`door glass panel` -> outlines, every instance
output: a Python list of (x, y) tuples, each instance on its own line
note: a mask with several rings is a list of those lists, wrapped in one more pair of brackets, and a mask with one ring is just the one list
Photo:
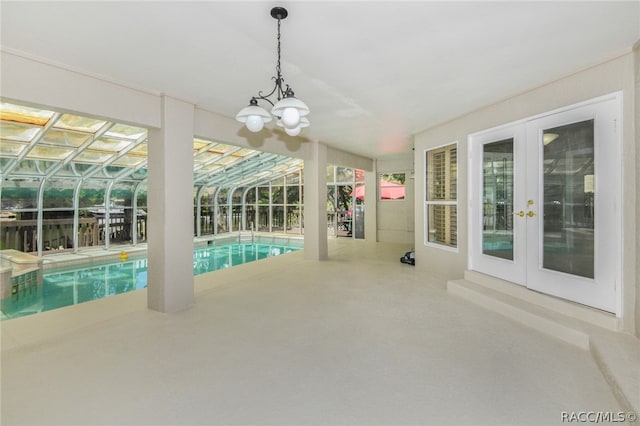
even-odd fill
[(545, 130), (543, 134), (543, 165), (544, 169), (543, 184), (544, 197), (543, 218), (543, 268), (558, 271), (589, 278), (594, 278), (594, 195), (595, 190), (594, 179), (594, 119)]
[(513, 244), (514, 240), (514, 221), (513, 206), (514, 184), (514, 155), (513, 150), (514, 140), (512, 138), (485, 144), (483, 150), (483, 231), (482, 244), (483, 254), (510, 260), (514, 259)]

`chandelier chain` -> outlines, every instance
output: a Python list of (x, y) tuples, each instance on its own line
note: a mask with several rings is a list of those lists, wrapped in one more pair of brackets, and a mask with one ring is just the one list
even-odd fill
[(277, 21), (277, 78), (281, 80), (281, 30), (280, 32), (281, 21), (279, 18)]

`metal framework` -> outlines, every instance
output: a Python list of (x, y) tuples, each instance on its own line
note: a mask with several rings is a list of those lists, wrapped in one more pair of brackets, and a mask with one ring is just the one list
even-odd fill
[[(105, 218), (103, 231), (105, 248), (109, 248), (111, 241), (111, 218), (115, 207), (114, 192), (118, 189), (130, 193), (132, 214), (136, 216), (147, 207), (138, 205), (138, 198), (145, 191), (147, 182), (147, 129), (104, 120), (1, 102), (0, 107), (0, 211), (6, 216), (16, 212), (36, 216), (35, 237), (37, 254), (41, 256), (44, 250), (43, 231), (45, 211), (73, 211), (72, 242), (74, 252), (79, 250), (80, 212), (88, 208), (83, 202), (83, 193), (95, 188), (103, 194), (102, 204), (94, 207), (103, 209)], [(195, 207), (197, 219), (196, 236), (201, 234), (200, 224), (201, 200), (206, 188), (229, 189), (229, 198), (236, 189), (254, 187), (302, 169), (302, 160), (201, 139), (193, 138)], [(45, 207), (49, 190), (63, 194), (63, 206)], [(131, 232), (131, 243), (138, 244), (138, 232)], [(218, 209), (216, 196), (214, 209)]]

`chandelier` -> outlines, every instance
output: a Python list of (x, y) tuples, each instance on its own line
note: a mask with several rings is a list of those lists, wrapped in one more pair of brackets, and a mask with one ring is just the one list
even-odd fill
[[(282, 7), (273, 7), (270, 13), (273, 18), (277, 20), (277, 57), (276, 76), (271, 78), (276, 82), (272, 91), (265, 96), (261, 90), (257, 96), (252, 97), (248, 106), (242, 109), (236, 116), (236, 120), (246, 124), (247, 129), (252, 132), (258, 132), (263, 129), (265, 123), (272, 121), (272, 116), (258, 104), (259, 100), (267, 101), (272, 107), (271, 114), (277, 118), (276, 124), (284, 129), (289, 136), (297, 136), (303, 127), (307, 127), (311, 124), (306, 117), (310, 111), (307, 105), (295, 97), (292, 88), (287, 84), (284, 90), (282, 86), (284, 80), (282, 76), (280, 60), (281, 53), (280, 40), (280, 30), (281, 20), (288, 16), (287, 10)], [(277, 101), (275, 104), (268, 98), (275, 94)]]

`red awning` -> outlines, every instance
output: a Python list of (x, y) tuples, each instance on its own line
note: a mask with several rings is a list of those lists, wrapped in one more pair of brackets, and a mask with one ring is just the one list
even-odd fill
[[(403, 199), (405, 196), (405, 186), (402, 184), (391, 182), (381, 179), (380, 182), (381, 199)], [(364, 200), (365, 194), (365, 185), (358, 185), (351, 195), (361, 200)]]

